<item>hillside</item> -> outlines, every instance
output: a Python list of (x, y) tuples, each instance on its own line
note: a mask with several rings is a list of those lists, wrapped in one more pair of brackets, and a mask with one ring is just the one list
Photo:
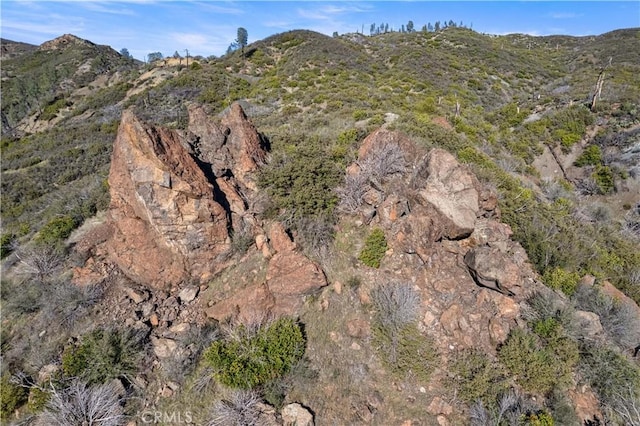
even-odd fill
[[(37, 47), (2, 39), (2, 423), (57, 422), (55, 404), (71, 404), (73, 392), (100, 394), (114, 424), (145, 423), (144, 415), (178, 413), (194, 424), (281, 424), (526, 425), (640, 424), (636, 409), (640, 403), (640, 126), (640, 51), (635, 49), (640, 31), (632, 28), (589, 37), (508, 35), (492, 36), (453, 26), (440, 31), (330, 37), (304, 29), (275, 35), (219, 58), (139, 64), (106, 47), (67, 34)], [(592, 104), (599, 76), (602, 91)]]

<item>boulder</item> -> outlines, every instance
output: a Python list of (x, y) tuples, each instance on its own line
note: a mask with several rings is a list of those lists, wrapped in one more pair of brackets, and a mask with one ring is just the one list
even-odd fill
[(257, 318), (263, 318), (272, 311), (276, 303), (276, 299), (266, 283), (250, 286), (235, 292), (232, 296), (217, 303), (205, 310), (207, 317), (222, 321), (230, 317), (237, 317), (241, 320), (251, 321)]
[(315, 263), (299, 252), (291, 251), (287, 252), (280, 252), (274, 255), (270, 260), (267, 270), (267, 284), (276, 299), (276, 312), (283, 313), (291, 314), (295, 312), (302, 306), (305, 296), (313, 294), (328, 284), (325, 276), (321, 268)]
[(177, 343), (175, 340), (167, 338), (157, 338), (152, 336), (151, 340), (154, 353), (158, 358), (167, 358), (171, 357), (174, 352), (177, 348)]
[(575, 325), (575, 329), (582, 337), (592, 340), (597, 339), (603, 335), (604, 331), (598, 315), (592, 312), (582, 311), (578, 310), (573, 313), (573, 317), (572, 319)]
[(494, 290), (509, 296), (520, 295), (523, 293), (521, 268), (513, 261), (512, 256), (496, 247), (481, 246), (470, 250), (464, 255), (464, 262), (477, 285)]
[(292, 403), (283, 407), (281, 413), (282, 418), (284, 426), (312, 426), (315, 424), (313, 414), (309, 410), (298, 403)]
[(465, 238), (474, 231), (476, 219), (480, 211), (480, 185), (476, 177), (469, 169), (458, 162), (453, 155), (442, 149), (434, 149), (418, 164), (414, 178), (414, 185), (418, 185), (421, 179), (417, 178), (426, 178), (424, 185), (419, 191), (420, 196), (428, 203), (435, 207), (439, 213), (450, 221), (450, 225), (445, 229), (444, 237), (451, 239)]
[(173, 130), (152, 126), (142, 122), (130, 111), (124, 111), (113, 150), (109, 179), (111, 198), (108, 220), (114, 230), (113, 236), (107, 243), (111, 259), (128, 276), (135, 281), (156, 287), (161, 287), (178, 284), (190, 276), (207, 278), (217, 266), (216, 257), (228, 249), (229, 229), (228, 213), (223, 206), (224, 202), (196, 161), (182, 144), (179, 134)]
[(405, 160), (409, 163), (414, 162), (417, 157), (424, 154), (424, 150), (415, 143), (406, 135), (400, 132), (387, 130), (386, 128), (380, 128), (367, 136), (363, 141), (358, 152), (358, 158), (361, 159), (365, 158), (373, 152), (387, 145), (396, 145), (401, 149), (405, 156)]
[(188, 287), (184, 288), (179, 292), (178, 297), (179, 298), (181, 303), (187, 303), (192, 301), (195, 299), (199, 292), (199, 287), (195, 286), (196, 287)]

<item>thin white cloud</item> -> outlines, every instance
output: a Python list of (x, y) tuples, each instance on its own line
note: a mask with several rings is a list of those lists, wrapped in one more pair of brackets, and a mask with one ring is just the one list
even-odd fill
[(83, 8), (90, 11), (100, 13), (104, 13), (118, 15), (125, 15), (132, 16), (136, 14), (132, 9), (120, 7), (119, 3), (110, 2), (90, 1), (80, 2), (79, 1), (78, 5)]
[(240, 7), (227, 6), (223, 6), (218, 3), (204, 2), (195, 2), (194, 5), (201, 8), (206, 11), (215, 13), (220, 14), (237, 15), (241, 15), (246, 12)]
[(315, 20), (335, 20), (337, 15), (341, 15), (349, 13), (354, 13), (367, 12), (370, 10), (360, 6), (330, 5), (323, 5), (318, 7), (313, 3), (308, 3), (314, 7), (300, 8), (297, 9), (298, 15), (303, 18)]
[(572, 12), (557, 12), (553, 13), (550, 13), (549, 16), (554, 19), (573, 19), (578, 18), (583, 16), (583, 14), (580, 14)]
[(291, 21), (282, 20), (278, 21), (277, 20), (273, 21), (266, 21), (262, 23), (264, 27), (271, 28), (286, 29), (290, 28), (293, 24), (293, 22)]
[(3, 32), (25, 33), (33, 35), (50, 36), (54, 38), (67, 33), (77, 33), (84, 30), (85, 26), (82, 20), (75, 20), (75, 22), (67, 21), (63, 21), (46, 23), (42, 23), (22, 21), (15, 21), (4, 18), (2, 24), (3, 28)]
[(485, 33), (495, 35), (504, 35), (519, 34), (523, 34), (533, 36), (539, 36), (544, 35), (538, 30), (531, 30), (533, 29), (525, 30), (520, 29), (518, 30), (494, 30), (484, 31)]

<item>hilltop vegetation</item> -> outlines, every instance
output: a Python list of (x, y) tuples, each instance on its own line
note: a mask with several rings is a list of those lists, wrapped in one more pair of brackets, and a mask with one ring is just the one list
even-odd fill
[[(638, 43), (640, 30), (630, 29), (589, 37), (488, 36), (460, 27), (437, 31), (328, 37), (311, 31), (295, 31), (274, 35), (219, 58), (198, 59), (189, 65), (139, 64), (104, 47), (68, 35), (37, 48), (20, 45), (2, 58), (2, 268), (14, 269), (2, 285), (2, 362), (15, 377), (3, 376), (3, 420), (27, 401), (24, 389), (46, 364), (62, 364), (62, 369), (51, 376), (56, 386), (65, 386), (97, 364), (107, 372), (90, 383), (107, 387), (115, 377), (132, 386), (137, 373), (152, 371), (136, 353), (150, 351), (145, 338), (120, 330), (81, 325), (77, 318), (100, 310), (105, 288), (77, 289), (69, 283), (71, 267), (82, 265), (68, 240), (74, 230), (109, 207), (108, 169), (121, 112), (129, 107), (144, 120), (183, 132), (188, 127), (187, 105), (200, 102), (216, 115), (238, 100), (271, 147), (270, 159), (256, 180), (262, 194), (260, 219), (282, 222), (306, 254), (319, 262), (331, 280), (340, 281), (342, 300), (332, 293), (330, 307), (316, 313), (312, 296), (298, 322), (288, 318), (258, 326), (230, 324), (213, 333), (203, 325), (182, 337), (196, 355), (158, 381), (178, 382), (162, 407), (185, 403), (216, 380), (227, 386), (215, 406), (215, 418), (236, 418), (238, 406), (247, 403), (249, 415), (260, 419), (259, 400), (280, 408), (288, 395), (313, 402), (316, 410), (335, 422), (350, 409), (353, 423), (371, 421), (382, 401), (394, 407), (379, 418), (399, 422), (403, 416), (428, 416), (413, 404), (421, 384), (447, 376), (455, 388), (441, 391), (444, 399), (460, 410), (451, 420), (487, 425), (504, 409), (504, 418), (530, 425), (579, 424), (568, 395), (580, 385), (588, 386), (598, 398), (602, 415), (613, 424), (640, 424), (630, 409), (640, 399), (640, 371), (632, 350), (640, 343), (640, 317), (612, 293), (616, 289), (640, 305), (640, 50), (627, 47)], [(363, 303), (363, 281), (376, 275), (389, 248), (382, 228), (370, 228), (345, 208), (344, 195), (359, 188), (365, 198), (366, 184), (345, 180), (345, 169), (356, 160), (363, 138), (381, 126), (402, 132), (422, 149), (444, 148), (470, 167), (484, 184), (497, 192), (500, 219), (508, 224), (543, 283), (555, 292), (553, 299), (539, 293), (525, 303), (529, 310), (499, 347), (439, 355), (416, 314), (421, 298), (409, 284), (378, 286)], [(373, 319), (353, 361), (331, 361), (321, 354), (324, 345), (340, 343), (330, 327), (356, 317)], [(232, 241), (240, 275), (245, 261), (255, 274), (264, 272), (252, 263), (251, 236), (235, 233)], [(591, 339), (575, 320), (592, 313), (598, 317), (599, 339)], [(32, 404), (46, 389), (32, 387), (27, 412), (38, 413), (47, 403)], [(362, 384), (363, 389), (383, 388), (379, 393), (361, 394), (355, 387), (369, 375), (384, 383)], [(599, 74), (606, 68), (602, 92), (595, 109), (591, 104)], [(416, 308), (410, 313), (389, 302), (402, 300)], [(372, 174), (374, 185), (388, 184), (385, 173)], [(322, 395), (313, 393), (313, 381), (327, 386)], [(408, 319), (389, 325), (398, 312), (406, 313)], [(448, 361), (441, 372), (437, 366), (438, 355)], [(24, 264), (38, 271), (18, 275)], [(59, 306), (48, 306), (49, 290)], [(401, 164), (387, 175), (407, 171)], [(333, 378), (344, 388), (329, 389)], [(35, 338), (50, 323), (52, 331)], [(36, 265), (35, 258), (47, 260), (45, 267)], [(585, 287), (584, 276), (598, 284)], [(277, 360), (267, 369), (262, 359)], [(339, 407), (340, 401), (350, 401), (353, 407)], [(208, 284), (222, 286), (220, 276)], [(126, 401), (127, 410), (141, 408)], [(322, 401), (324, 394), (339, 401)]]

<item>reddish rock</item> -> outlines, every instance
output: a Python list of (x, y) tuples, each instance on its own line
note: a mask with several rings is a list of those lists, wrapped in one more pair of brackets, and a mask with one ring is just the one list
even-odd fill
[(372, 152), (381, 148), (387, 145), (396, 145), (402, 150), (405, 155), (405, 159), (408, 163), (412, 163), (417, 157), (424, 154), (424, 149), (420, 147), (415, 143), (406, 135), (400, 132), (387, 130), (386, 128), (380, 128), (367, 136), (363, 141), (358, 152), (358, 158), (363, 159)]
[(496, 345), (503, 343), (507, 339), (509, 332), (509, 326), (503, 322), (497, 317), (489, 319), (489, 335), (492, 341)]
[(228, 249), (228, 215), (222, 205), (215, 200), (214, 187), (183, 145), (177, 132), (145, 124), (136, 118), (131, 111), (124, 111), (114, 147), (109, 178), (111, 201), (108, 220), (114, 230), (114, 235), (107, 243), (110, 256), (123, 272), (135, 281), (157, 287), (163, 287), (177, 284), (189, 277), (208, 277), (218, 265), (215, 258)]
[(371, 332), (371, 327), (368, 321), (361, 319), (356, 318), (351, 320), (346, 323), (346, 330), (347, 334), (351, 337), (358, 338), (364, 338), (370, 336)]
[(584, 387), (569, 391), (569, 396), (573, 403), (577, 415), (581, 422), (592, 421), (596, 417), (600, 419), (604, 417), (600, 410), (600, 404), (592, 389), (585, 385)]
[(453, 304), (446, 310), (442, 314), (440, 318), (440, 322), (442, 326), (448, 333), (452, 333), (459, 328), (459, 320), (462, 314), (462, 311), (459, 305)]
[(237, 316), (241, 320), (252, 320), (258, 318), (263, 318), (274, 309), (276, 299), (266, 283), (254, 285), (235, 292), (231, 297), (220, 302), (205, 310), (207, 317), (222, 321), (228, 318)]
[(633, 312), (635, 312), (635, 317), (640, 320), (640, 307), (630, 298), (608, 281), (605, 280), (602, 285), (602, 292), (610, 296), (619, 303), (628, 305)]
[(432, 401), (427, 408), (427, 412), (433, 415), (437, 415), (441, 414), (448, 415), (452, 414), (453, 408), (450, 404), (446, 402), (440, 397), (436, 396)]
[(302, 305), (304, 296), (311, 295), (328, 284), (321, 268), (302, 254), (297, 252), (279, 252), (272, 257), (269, 263), (267, 271), (267, 283), (276, 300), (276, 311), (290, 314), (296, 311)]
[(234, 103), (222, 116), (219, 120), (211, 120), (201, 106), (193, 105), (188, 106), (189, 118), (189, 130), (198, 137), (194, 145), (202, 160), (212, 165), (214, 174), (218, 177), (231, 174), (243, 187), (256, 190), (253, 174), (266, 160), (265, 142), (254, 126), (248, 118), (239, 104)]
[(296, 246), (289, 235), (284, 228), (283, 225), (278, 222), (276, 222), (271, 225), (269, 236), (269, 238), (272, 248), (277, 252), (288, 252), (294, 250)]
[(451, 130), (454, 128), (453, 127), (445, 117), (439, 116), (432, 119), (432, 123), (437, 125), (447, 130)]

